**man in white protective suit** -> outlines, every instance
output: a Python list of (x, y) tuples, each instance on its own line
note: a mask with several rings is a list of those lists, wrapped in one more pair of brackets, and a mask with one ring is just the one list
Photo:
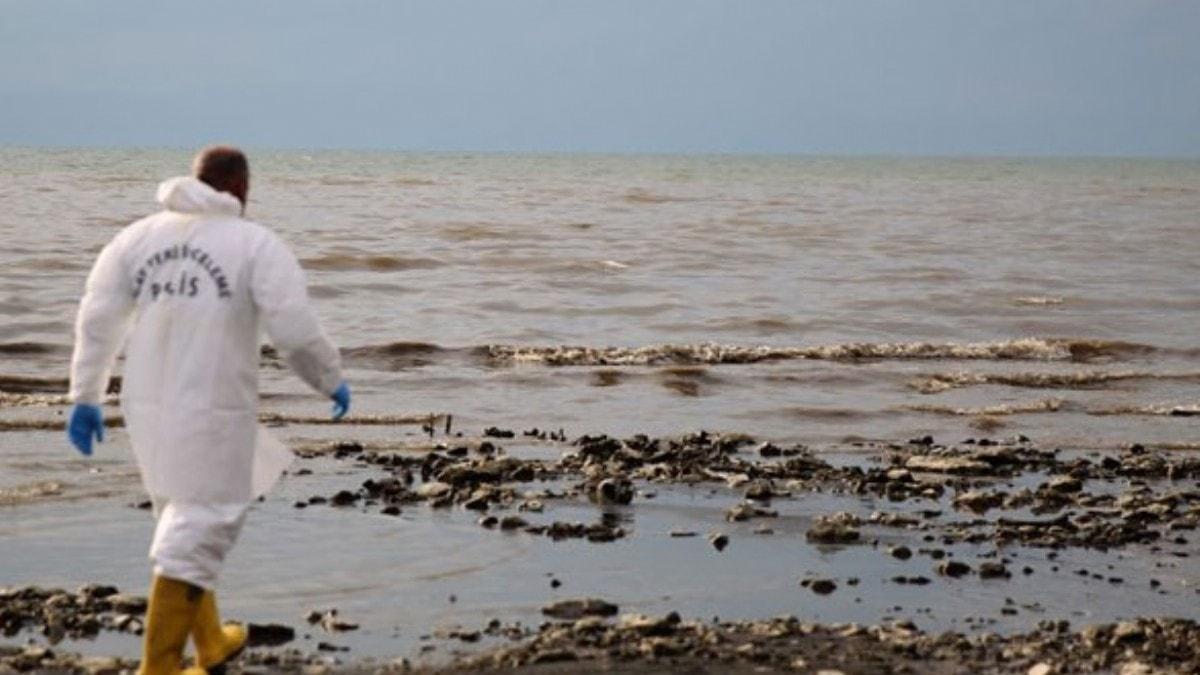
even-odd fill
[[(193, 176), (163, 181), (156, 195), (164, 210), (127, 226), (101, 251), (87, 281), (76, 324), (70, 391), (73, 406), (67, 430), (72, 443), (85, 455), (91, 455), (93, 439), (103, 441), (101, 405), (118, 352), (126, 346), (121, 406), (145, 487), (152, 497), (157, 523), (150, 552), (153, 571), (139, 674), (219, 672), (244, 646), (248, 635), (243, 625), (220, 623), (213, 590), (225, 557), (237, 539), (251, 502), (270, 488), (291, 459), (290, 453), (257, 426), (259, 342), (263, 328), (289, 366), (310, 386), (333, 399), (335, 421), (347, 412), (351, 393), (342, 378), (339, 353), (322, 330), (308, 299), (305, 277), (293, 253), (272, 231), (243, 218), (249, 185), (249, 167), (243, 152), (219, 145), (198, 153)], [(196, 647), (195, 666), (184, 670), (184, 650), (190, 635)]]

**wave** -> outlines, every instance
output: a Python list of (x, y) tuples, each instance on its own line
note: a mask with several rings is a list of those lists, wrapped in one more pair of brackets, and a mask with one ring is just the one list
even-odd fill
[(977, 407), (960, 407), (937, 405), (916, 405), (902, 406), (900, 409), (912, 412), (991, 418), (1022, 414), (1069, 412), (1082, 412), (1091, 416), (1146, 416), (1169, 417), (1200, 417), (1200, 403), (1172, 404), (1153, 404), (1143, 405), (1135, 404), (1106, 407), (1092, 407), (1086, 408), (1059, 398), (1049, 398), (1028, 402)]
[(1200, 403), (1190, 403), (1188, 404), (1162, 404), (1140, 405), (1127, 405), (1104, 408), (1099, 408), (1088, 410), (1088, 415), (1105, 416), (1118, 416), (1123, 415), (1146, 416), (1193, 417), (1200, 417)]
[(433, 425), (443, 423), (447, 416), (442, 413), (419, 414), (413, 415), (350, 415), (335, 421), (327, 416), (310, 416), (268, 412), (260, 412), (258, 418), (261, 423), (270, 425), (285, 424), (317, 425), (384, 426), (400, 426)]
[(641, 188), (634, 188), (627, 191), (623, 198), (626, 202), (634, 204), (657, 204), (684, 201), (690, 201), (692, 200), (682, 198), (654, 193)]
[(9, 343), (0, 343), (0, 354), (15, 355), (55, 354), (70, 353), (71, 347), (52, 343), (30, 342), (11, 342)]
[(729, 333), (736, 333), (741, 334), (747, 331), (762, 335), (776, 335), (790, 332), (794, 333), (811, 328), (812, 324), (776, 316), (759, 317), (747, 316), (734, 316), (697, 323), (659, 324), (651, 327), (658, 329), (675, 332), (683, 331)]
[[(327, 416), (309, 416), (270, 412), (259, 412), (258, 422), (269, 425), (297, 424), (301, 425), (390, 426), (438, 425), (444, 423), (447, 414), (437, 413), (406, 415), (349, 415), (336, 421)], [(61, 431), (67, 423), (62, 419), (0, 419), (0, 432), (53, 431)], [(122, 428), (126, 425), (123, 415), (106, 415), (104, 420), (106, 428)]]
[(1022, 338), (1008, 341), (970, 343), (848, 343), (801, 347), (741, 346), (711, 343), (691, 344), (670, 344), (641, 347), (533, 346), (488, 345), (482, 349), (486, 359), (498, 363), (537, 363), (553, 366), (644, 366), (651, 365), (744, 364), (801, 359), (843, 361), (868, 360), (1013, 360), (1082, 362), (1117, 359), (1156, 352), (1153, 346), (1119, 341), (1075, 339)]
[(0, 390), (0, 408), (67, 406), (72, 402), (66, 394), (48, 394), (12, 393)]
[(369, 178), (346, 176), (328, 176), (317, 179), (317, 183), (321, 185), (337, 187), (368, 185), (373, 185), (377, 183), (375, 179)]
[(784, 409), (783, 412), (786, 416), (803, 420), (833, 422), (844, 422), (861, 420), (869, 418), (875, 415), (874, 411), (857, 409), (801, 406)]
[(399, 186), (432, 186), (437, 185), (437, 182), (431, 179), (416, 177), (401, 176), (391, 179), (391, 184)]
[[(62, 419), (0, 419), (0, 432), (45, 431), (63, 431), (66, 426), (66, 421)], [(123, 416), (105, 416), (105, 424), (106, 428), (118, 428), (124, 426)]]
[(1022, 296), (1014, 299), (1014, 304), (1032, 306), (1055, 306), (1064, 304), (1064, 298), (1056, 296)]
[(343, 355), (350, 357), (384, 357), (388, 358), (434, 354), (449, 351), (445, 348), (432, 343), (399, 341), (385, 344), (348, 348), (342, 351)]
[(446, 239), (463, 242), (490, 239), (496, 239), (500, 240), (514, 238), (514, 232), (510, 229), (502, 228), (498, 226), (482, 223), (458, 223), (445, 226), (438, 231), (439, 236)]
[(0, 392), (12, 394), (25, 394), (40, 393), (57, 394), (67, 391), (70, 381), (66, 378), (11, 375), (0, 375)]
[(414, 367), (429, 365), (438, 361), (440, 357), (455, 350), (446, 349), (435, 344), (418, 342), (395, 342), (377, 345), (372, 345), (343, 349), (342, 354), (347, 361), (363, 364), (384, 364), (391, 368)]
[(9, 262), (9, 269), (17, 269), (54, 272), (75, 271), (85, 271), (89, 269), (85, 263), (76, 260), (59, 257), (32, 257)]
[(1165, 441), (1148, 444), (1148, 446), (1158, 450), (1169, 451), (1195, 451), (1200, 450), (1200, 442), (1174, 441)]
[(302, 265), (305, 269), (324, 271), (377, 271), (381, 272), (420, 269), (430, 269), (442, 266), (443, 262), (430, 258), (417, 257), (411, 258), (388, 255), (370, 255), (328, 254), (302, 260)]
[(602, 369), (593, 371), (592, 376), (591, 385), (597, 387), (607, 387), (616, 386), (622, 384), (626, 378), (626, 374), (618, 370)]
[[(797, 360), (845, 361), (933, 360), (1072, 362), (1079, 363), (1119, 361), (1160, 352), (1196, 357), (1200, 350), (1168, 350), (1131, 342), (1091, 339), (1045, 338), (1022, 338), (1002, 341), (961, 343), (908, 342), (886, 343), (855, 342), (805, 346), (733, 345), (709, 342), (653, 345), (638, 347), (603, 347), (580, 345), (517, 345), (491, 344), (474, 347), (452, 348), (430, 343), (401, 341), (345, 348), (341, 351), (347, 359), (363, 361), (379, 360), (427, 365), (450, 355), (466, 356), (485, 365), (538, 364), (548, 366), (597, 366), (602, 367), (732, 365)], [(1200, 379), (1200, 373), (1160, 374), (1115, 373), (1047, 374), (931, 374), (909, 384), (917, 390), (932, 392), (978, 384), (1005, 384), (1035, 387), (1084, 387), (1109, 381), (1141, 378)], [(0, 355), (23, 355), (70, 354), (70, 346), (38, 342), (0, 343)], [(619, 309), (624, 313), (662, 311), (660, 306)], [(274, 348), (263, 346), (262, 353), (267, 360), (277, 358)], [(533, 309), (509, 308), (533, 313)], [(4, 380), (0, 378), (0, 389), (5, 389)]]
[(1065, 409), (1067, 402), (1062, 399), (1050, 398), (1036, 401), (978, 407), (959, 407), (936, 405), (918, 405), (902, 406), (904, 410), (915, 412), (960, 416), (980, 416), (991, 417), (1038, 413), (1053, 413)]
[(998, 385), (1027, 388), (1068, 389), (1078, 389), (1099, 388), (1110, 383), (1137, 380), (1151, 380), (1200, 381), (1200, 372), (1162, 373), (1127, 371), (1112, 372), (1094, 371), (1069, 373), (950, 373), (921, 376), (909, 382), (909, 387), (925, 394), (935, 394), (954, 389), (980, 385)]
[(56, 497), (62, 494), (64, 486), (61, 481), (48, 480), (32, 483), (27, 483), (0, 489), (0, 506), (13, 506), (26, 504)]

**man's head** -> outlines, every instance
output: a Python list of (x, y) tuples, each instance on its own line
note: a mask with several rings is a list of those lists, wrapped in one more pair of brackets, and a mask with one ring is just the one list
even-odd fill
[(247, 160), (243, 152), (231, 146), (216, 145), (207, 147), (198, 153), (193, 162), (193, 173), (195, 177), (218, 191), (226, 192), (238, 198), (245, 207), (249, 188), (249, 169)]

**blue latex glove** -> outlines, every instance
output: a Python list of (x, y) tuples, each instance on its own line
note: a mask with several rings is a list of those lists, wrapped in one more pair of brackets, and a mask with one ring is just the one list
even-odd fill
[(335, 421), (340, 420), (349, 410), (351, 399), (351, 394), (347, 382), (342, 382), (331, 396), (334, 402), (332, 410), (332, 419)]
[(92, 453), (93, 436), (97, 442), (104, 442), (104, 427), (102, 413), (99, 406), (88, 404), (76, 404), (72, 409), (67, 429), (69, 439), (81, 454), (89, 457)]

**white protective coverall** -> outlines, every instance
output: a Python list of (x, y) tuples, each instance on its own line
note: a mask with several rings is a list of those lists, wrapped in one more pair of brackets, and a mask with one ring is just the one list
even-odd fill
[(117, 354), (125, 343), (125, 365), (120, 404), (145, 487), (154, 501), (158, 523), (150, 554), (157, 574), (212, 589), (225, 556), (235, 542), (251, 501), (271, 488), (292, 455), (257, 425), (259, 341), (263, 328), (279, 352), (301, 379), (328, 397), (342, 381), (339, 353), (323, 332), (308, 299), (305, 276), (292, 252), (272, 231), (242, 218), (239, 199), (188, 176), (162, 182), (156, 195), (164, 210), (127, 226), (102, 250), (89, 276), (77, 318), (70, 393), (73, 402), (100, 404)]

